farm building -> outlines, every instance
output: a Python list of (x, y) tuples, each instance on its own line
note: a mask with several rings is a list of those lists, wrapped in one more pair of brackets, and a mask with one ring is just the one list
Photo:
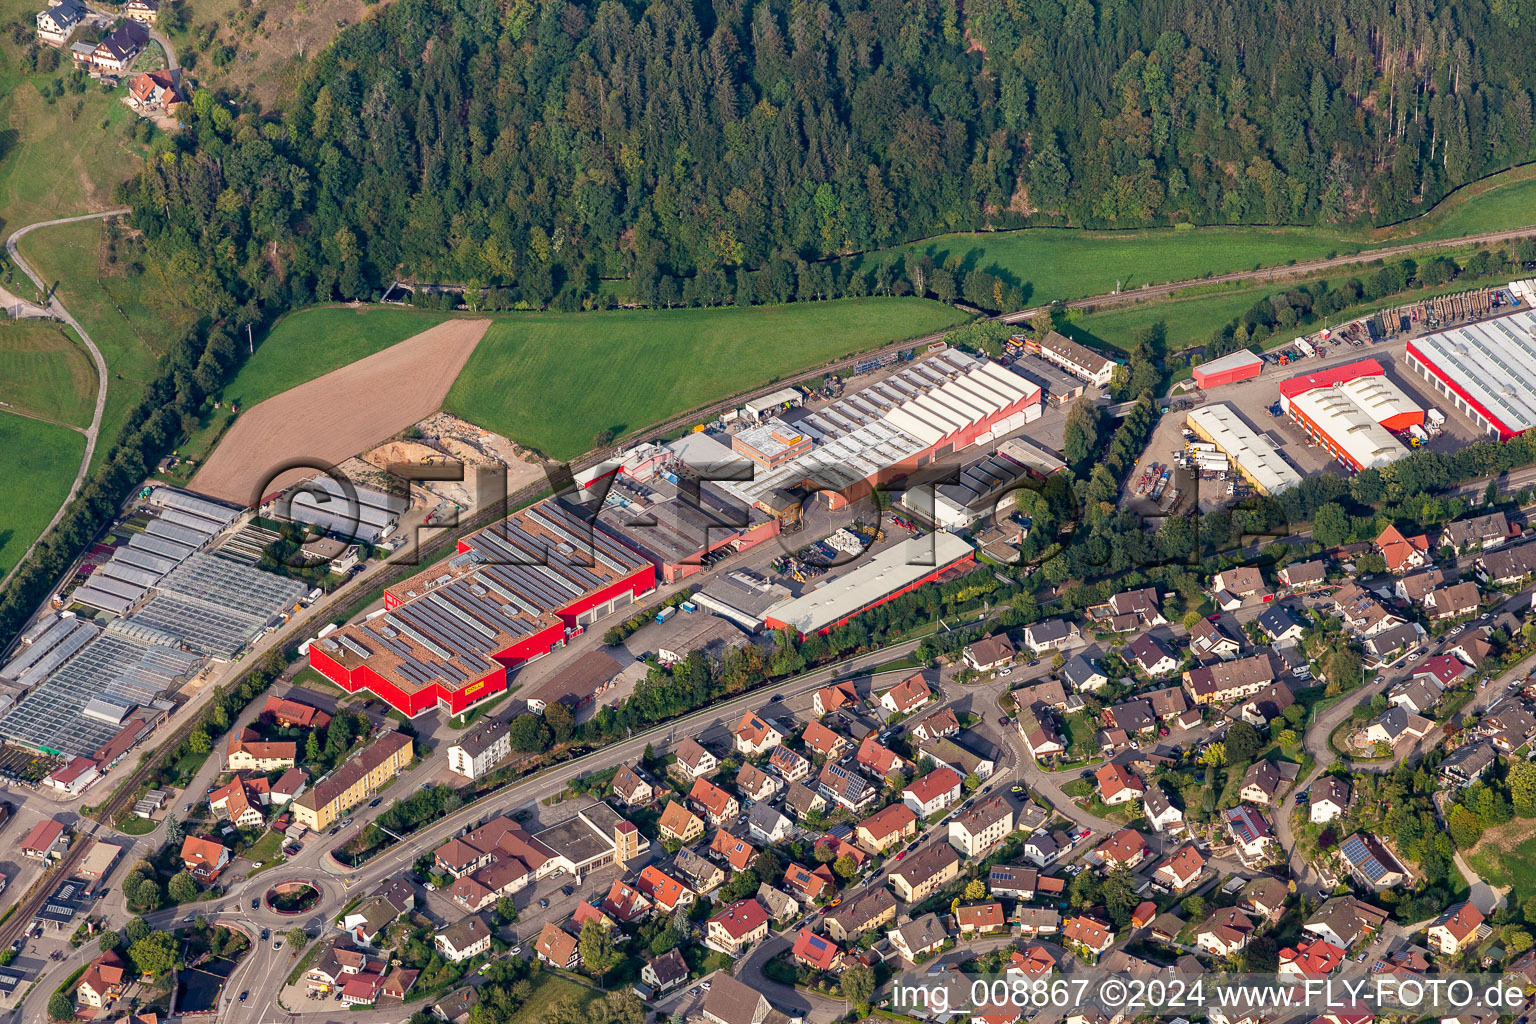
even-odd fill
[(1196, 408), (1187, 414), (1187, 423), (1200, 438), (1216, 445), (1248, 482), (1262, 494), (1276, 494), (1300, 483), (1301, 477), (1281, 456), (1272, 443), (1248, 425), (1228, 403), (1217, 403)]
[(860, 613), (889, 601), (974, 559), (974, 553), (970, 545), (952, 534), (940, 531), (932, 534), (914, 537), (892, 546), (850, 572), (817, 589), (773, 609), (765, 617), (769, 628), (793, 627), (802, 635), (827, 632), (834, 627), (846, 623)]
[(459, 540), (459, 554), (386, 590), (384, 598), (385, 614), (341, 629), (309, 646), (310, 665), (351, 694), (365, 688), (411, 718), (440, 706), (455, 715), (507, 689), (507, 670), (542, 656), (591, 623), (654, 589), (656, 567), (608, 533), (578, 518), (562, 502), (551, 499), (515, 513), (502, 522)]
[(903, 476), (938, 459), (1015, 430), (1038, 417), (1041, 411), (1041, 389), (1030, 381), (1010, 373), (988, 360), (950, 349), (913, 363), (881, 381), (797, 420), (793, 425), (815, 441), (810, 451), (767, 472), (759, 470), (746, 478), (721, 483), (724, 488), (771, 514), (783, 506), (783, 492), (810, 491), (831, 508), (839, 508), (866, 495), (879, 482)]
[(1524, 309), (1511, 315), (1461, 326), (1408, 341), (1406, 350), (1408, 365), (1490, 436), (1506, 440), (1536, 425), (1536, 319), (1536, 312)]
[(1283, 381), (1279, 386), (1281, 409), (1338, 460), (1357, 471), (1386, 465), (1408, 454), (1408, 449), (1393, 435), (1423, 424), (1426, 412), (1387, 377), (1377, 360), (1368, 359)]
[(1250, 351), (1244, 349), (1194, 367), (1193, 378), (1197, 386), (1204, 389), (1251, 379), (1258, 377), (1264, 364), (1262, 358)]

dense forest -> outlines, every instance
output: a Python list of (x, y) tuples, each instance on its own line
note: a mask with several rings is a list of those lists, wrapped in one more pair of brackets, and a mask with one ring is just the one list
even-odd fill
[(1526, 158), (1531, 148), (1536, 63), (1529, 60), (1513, 0), (1387, 3), (1251, 0), (1215, 6), (1183, 0), (972, 0), (848, 0), (622, 4), (547, 0), (401, 0), (341, 34), (311, 65), (291, 107), (278, 116), (236, 115), (204, 94), (190, 123), (128, 190), (139, 222), (165, 257), (267, 305), (369, 296), (397, 274), (496, 287), (499, 304), (577, 308), (600, 301), (599, 278), (630, 279), (629, 293), (645, 304), (747, 302), (912, 290), (998, 309), (1016, 284), (1003, 274), (967, 281), (957, 268), (827, 259), (951, 230), (1047, 224), (1122, 227), (1175, 223), (1386, 223), (1414, 215), (1462, 183)]

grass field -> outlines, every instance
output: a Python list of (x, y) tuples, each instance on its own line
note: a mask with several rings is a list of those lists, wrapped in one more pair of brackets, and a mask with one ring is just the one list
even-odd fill
[(639, 310), (581, 314), (514, 314), (497, 318), (470, 359), (444, 404), (447, 410), (560, 460), (588, 451), (598, 431), (609, 429), (622, 434), (799, 370), (892, 340), (922, 335), (964, 320), (963, 313), (935, 302), (912, 299), (861, 299), (742, 309)]
[[(1222, 291), (1072, 316), (1067, 334), (1086, 343), (1130, 350), (1137, 332), (1160, 320), (1167, 325), (1167, 351), (1173, 353), (1204, 343), (1214, 331), (1264, 297), (1321, 280), (1338, 283), (1349, 275), (1337, 274), (1284, 284), (1268, 284)], [(1430, 297), (1508, 283), (1508, 272), (1479, 279), (1467, 279), (1432, 287), (1417, 289), (1340, 311), (1327, 318), (1334, 325), (1387, 307), (1402, 305)], [(1275, 334), (1265, 345), (1272, 346), (1287, 342), (1295, 335), (1316, 329), (1316, 324), (1299, 326), (1294, 333)]]
[(96, 375), (88, 355), (64, 329), (48, 322), (31, 320), (13, 321), (0, 321), (0, 401), (12, 411), (59, 423), (82, 427), (89, 426), (94, 403)]
[(1188, 227), (1117, 232), (1043, 228), (1004, 232), (950, 234), (869, 254), (865, 263), (899, 251), (928, 255), (938, 264), (955, 255), (965, 270), (978, 267), (1000, 272), (1024, 284), (1027, 304), (1041, 304), (1141, 286), (1287, 264), (1291, 262), (1359, 252), (1416, 239), (1435, 240), (1536, 224), (1536, 165), (1526, 165), (1466, 187), (1417, 220), (1374, 232), (1339, 228)]
[(575, 1002), (578, 1007), (584, 1007), (602, 994), (552, 973), (545, 972), (532, 982), (533, 990), (528, 999), (508, 1020), (508, 1024), (540, 1024), (551, 1016), (550, 1012), (553, 1007), (563, 1002)]
[(1469, 865), (1486, 881), (1497, 888), (1506, 889), (1510, 905), (1517, 906), (1536, 895), (1536, 836), (1530, 836), (1531, 824), (1529, 819), (1516, 818), (1508, 824), (1486, 831), (1478, 844), (1467, 858)]
[(85, 438), (80, 433), (67, 427), (0, 411), (0, 450), (7, 454), (7, 466), (0, 483), (0, 577), (10, 571), (52, 518), (68, 493), (84, 454)]
[(99, 465), (118, 434), (129, 409), (140, 400), (145, 384), (157, 374), (156, 360), (196, 315), (169, 302), (149, 301), (171, 292), (146, 274), (130, 279), (120, 264), (105, 266), (102, 259), (103, 222), (94, 220), (36, 230), (21, 240), (20, 251), (48, 284), (56, 286), (56, 294), (87, 331), (102, 353), (111, 374), (99, 441), (92, 464)]

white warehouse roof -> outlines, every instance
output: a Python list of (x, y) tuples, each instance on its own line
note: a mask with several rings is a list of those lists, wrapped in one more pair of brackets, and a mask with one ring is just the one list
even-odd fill
[(1284, 461), (1273, 445), (1245, 423), (1227, 403), (1217, 403), (1192, 409), (1187, 416), (1188, 422), (1200, 430), (1252, 480), (1267, 493), (1274, 494), (1301, 483), (1301, 476)]
[(1376, 419), (1367, 407), (1355, 400), (1349, 384), (1314, 390), (1290, 399), (1290, 404), (1312, 422), (1361, 469), (1379, 468), (1409, 454), (1404, 445)]
[(1536, 427), (1536, 311), (1523, 309), (1511, 315), (1469, 324), (1409, 341), (1408, 356), (1430, 366), (1440, 376), (1489, 413), (1506, 436)]
[(939, 532), (910, 538), (885, 550), (843, 576), (832, 579), (823, 586), (776, 607), (766, 614), (769, 625), (783, 623), (805, 634), (811, 634), (849, 617), (972, 553), (971, 546), (951, 533)]
[(1400, 416), (1417, 414), (1422, 419), (1423, 408), (1387, 377), (1382, 375), (1361, 377), (1339, 385), (1337, 389), (1347, 395), (1358, 405), (1367, 412), (1376, 423), (1381, 424)]

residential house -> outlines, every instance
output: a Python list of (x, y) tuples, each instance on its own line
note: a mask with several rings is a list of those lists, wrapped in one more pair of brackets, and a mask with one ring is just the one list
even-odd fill
[(1463, 745), (1450, 753), (1440, 764), (1438, 770), (1441, 780), (1447, 785), (1458, 789), (1466, 787), (1482, 778), (1497, 759), (1497, 751), (1488, 740), (1477, 740)]
[(758, 714), (749, 711), (744, 714), (734, 731), (734, 749), (743, 756), (752, 757), (763, 755), (783, 742), (784, 734), (772, 724)]
[(1059, 673), (1062, 680), (1078, 692), (1094, 692), (1104, 687), (1109, 681), (1107, 676), (1100, 668), (1094, 659), (1090, 658), (1086, 652), (1079, 652), (1068, 658)]
[(911, 903), (920, 901), (937, 891), (959, 874), (960, 858), (948, 843), (935, 842), (909, 855), (891, 869), (889, 880), (898, 897), (904, 902)]
[(888, 938), (892, 946), (906, 961), (915, 963), (918, 957), (936, 951), (950, 936), (934, 913), (930, 913), (888, 932)]
[(1449, 689), (1462, 681), (1472, 673), (1472, 668), (1453, 655), (1447, 654), (1434, 656), (1424, 659), (1412, 672), (1412, 680), (1426, 679), (1431, 682), (1440, 690)]
[(706, 779), (696, 779), (688, 795), (688, 802), (694, 811), (703, 815), (709, 824), (717, 828), (736, 819), (741, 814), (739, 802), (728, 792)]
[(975, 642), (963, 648), (963, 661), (972, 669), (979, 672), (988, 672), (1004, 667), (1013, 661), (1017, 653), (1012, 642), (1004, 632)]
[(621, 880), (615, 880), (600, 906), (603, 913), (612, 919), (621, 923), (632, 923), (643, 919), (649, 915), (653, 908), (653, 903), (646, 896), (633, 886)]
[(677, 749), (674, 769), (682, 775), (687, 782), (713, 774), (718, 768), (719, 763), (716, 756), (691, 737), (684, 740)]
[(1184, 843), (1157, 866), (1152, 879), (1178, 895), (1184, 893), (1197, 883), (1206, 863), (1206, 859), (1193, 843)]
[(950, 707), (944, 707), (934, 712), (910, 727), (908, 733), (917, 743), (933, 742), (956, 735), (960, 730), (960, 725), (954, 709)]
[(1030, 979), (1047, 976), (1056, 969), (1057, 964), (1055, 959), (1043, 946), (1033, 945), (1021, 950), (1012, 951), (1009, 962), (1005, 970), (1005, 977)]
[(252, 771), (269, 772), (294, 767), (297, 750), (296, 742), (290, 741), (268, 742), (261, 739), (260, 734), (249, 728), (243, 728), (237, 733), (232, 734), (226, 745), (226, 768), (230, 771)]
[(785, 922), (798, 917), (802, 909), (801, 903), (792, 895), (767, 883), (761, 883), (756, 895), (768, 911), (772, 919), (777, 922)]
[(775, 1011), (761, 993), (721, 971), (714, 979), (712, 987), (704, 1000), (701, 1011), (706, 1024), (763, 1024)]
[(1462, 582), (1434, 590), (1425, 595), (1423, 605), (1426, 615), (1436, 621), (1456, 618), (1474, 614), (1480, 605), (1481, 596), (1478, 586), (1471, 582)]
[(1105, 805), (1113, 806), (1130, 802), (1142, 798), (1147, 789), (1141, 779), (1120, 765), (1111, 762), (1102, 766), (1094, 771), (1101, 800)]
[(1033, 899), (1037, 889), (1038, 869), (1017, 865), (995, 864), (989, 871), (987, 882), (989, 893), (994, 896), (1022, 900), (1029, 900)]
[(729, 866), (733, 872), (748, 870), (759, 851), (749, 843), (722, 829), (715, 833), (708, 848), (709, 852), (715, 855)]
[(1406, 738), (1417, 740), (1428, 734), (1434, 728), (1434, 723), (1400, 706), (1393, 706), (1370, 723), (1365, 730), (1366, 741), (1370, 743), (1384, 743), (1391, 746)]
[(995, 900), (961, 907), (955, 913), (956, 923), (961, 937), (972, 937), (997, 933), (1008, 929), (1008, 921), (1001, 903)]
[(1023, 630), (1024, 645), (1037, 655), (1050, 651), (1058, 650), (1070, 645), (1080, 634), (1076, 625), (1064, 619), (1049, 619), (1027, 625)]
[(1217, 956), (1231, 956), (1245, 949), (1254, 929), (1252, 922), (1241, 910), (1235, 907), (1217, 909), (1196, 931), (1196, 945), (1207, 952)]
[(1020, 711), (1016, 720), (1018, 729), (1032, 756), (1039, 760), (1059, 756), (1066, 752), (1066, 745), (1048, 716), (1043, 705), (1035, 704)]
[(1427, 928), (1427, 941), (1432, 948), (1446, 955), (1456, 955), (1475, 942), (1486, 919), (1479, 909), (1470, 902), (1463, 902), (1450, 907)]
[(809, 814), (824, 812), (828, 807), (827, 801), (818, 790), (811, 788), (800, 782), (793, 782), (784, 796), (784, 810), (793, 815), (796, 820), (804, 821)]
[(231, 858), (229, 849), (214, 840), (195, 836), (185, 836), (180, 851), (180, 857), (186, 870), (190, 872), (197, 880), (206, 884), (214, 882), (222, 870), (229, 862)]
[(1443, 652), (1454, 656), (1472, 668), (1477, 668), (1492, 654), (1494, 649), (1490, 641), (1490, 631), (1482, 627), (1465, 632), (1451, 644), (1444, 647)]
[(1202, 662), (1216, 660), (1231, 660), (1241, 651), (1241, 642), (1229, 635), (1216, 623), (1207, 618), (1201, 618), (1189, 632), (1189, 649)]
[(830, 885), (827, 878), (821, 873), (809, 869), (797, 863), (792, 862), (787, 866), (781, 881), (784, 888), (804, 903), (814, 903)]
[(1359, 941), (1378, 932), (1387, 920), (1388, 913), (1350, 896), (1335, 896), (1324, 903), (1303, 926), (1303, 930), (1342, 948), (1349, 949)]
[(933, 698), (933, 694), (922, 675), (918, 672), (888, 689), (880, 696), (879, 706), (891, 715), (909, 715), (927, 705)]
[(471, 915), (435, 934), (435, 947), (448, 961), (457, 963), (489, 951), (491, 946), (491, 931), (478, 916)]
[(868, 769), (878, 778), (888, 778), (903, 773), (909, 765), (907, 761), (879, 742), (877, 733), (872, 731), (864, 739), (859, 746), (855, 759), (856, 763)]
[(1048, 867), (1057, 861), (1063, 853), (1070, 849), (1072, 842), (1065, 832), (1059, 830), (1047, 832), (1043, 830), (1033, 834), (1025, 840), (1021, 850), (1022, 854), (1040, 868)]
[(453, 744), (448, 749), (449, 766), (450, 770), (472, 780), (483, 777), (511, 754), (510, 733), (510, 723), (498, 721), (487, 721)]
[[(1396, 684), (1387, 695), (1389, 704), (1401, 707), (1415, 714), (1421, 714), (1429, 710), (1438, 703), (1443, 695), (1442, 688), (1429, 676), (1416, 676), (1410, 680)], [(1449, 661), (1461, 664), (1453, 658), (1448, 658)]]
[(1352, 877), (1362, 885), (1376, 891), (1411, 883), (1412, 875), (1400, 861), (1376, 836), (1364, 833), (1356, 833), (1344, 841), (1339, 848), (1340, 857)]
[(1276, 680), (1264, 685), (1240, 705), (1240, 714), (1243, 719), (1258, 728), (1262, 727), (1281, 717), (1285, 710), (1295, 703), (1295, 694), (1289, 684), (1282, 680)]
[(813, 695), (813, 708), (817, 717), (822, 717), (844, 707), (857, 707), (860, 701), (855, 685), (851, 680), (842, 680), (817, 690)]
[(1118, 729), (1131, 736), (1141, 732), (1155, 730), (1158, 723), (1148, 700), (1134, 699), (1105, 709), (1102, 714), (1102, 720), (1109, 729)]
[(1279, 920), (1284, 910), (1284, 906), (1289, 894), (1288, 884), (1270, 875), (1261, 875), (1247, 882), (1239, 891), (1237, 905), (1250, 915), (1271, 923)]
[(1264, 805), (1270, 804), (1283, 785), (1282, 777), (1274, 762), (1267, 760), (1259, 760), (1252, 764), (1243, 775), (1239, 796), (1243, 800)]
[(1349, 581), (1332, 594), (1334, 607), (1349, 630), (1362, 637), (1371, 637), (1404, 623), (1403, 618), (1388, 611), (1372, 592), (1354, 581)]
[(1394, 584), (1394, 593), (1400, 599), (1416, 605), (1421, 603), (1427, 594), (1445, 583), (1445, 573), (1437, 566), (1429, 566), (1421, 570), (1399, 577)]
[(648, 865), (641, 870), (635, 884), (635, 889), (656, 907), (666, 913), (672, 913), (680, 906), (689, 906), (694, 902), (695, 894), (682, 883), (654, 865)]
[(1423, 628), (1416, 623), (1399, 621), (1373, 635), (1365, 636), (1363, 644), (1366, 656), (1365, 662), (1368, 667), (1376, 667), (1397, 661), (1406, 653), (1409, 648), (1419, 643), (1423, 637)]
[(1058, 934), (1061, 927), (1060, 912), (1054, 907), (1030, 907), (1021, 903), (1016, 905), (1012, 920), (1014, 927), (1023, 935), (1030, 938)]
[(1287, 947), (1280, 950), (1278, 976), (1302, 979), (1326, 977), (1343, 964), (1347, 959), (1345, 950), (1319, 938), (1311, 941), (1298, 941), (1294, 947)]
[(674, 948), (660, 956), (647, 958), (641, 969), (641, 981), (649, 987), (654, 995), (661, 995), (679, 987), (688, 980), (689, 974), (687, 965), (678, 949)]
[(91, 962), (76, 984), (75, 993), (77, 1005), (94, 1009), (107, 1009), (121, 997), (126, 979), (128, 965), (120, 954), (113, 950), (103, 953)]
[(1157, 783), (1148, 787), (1143, 795), (1143, 815), (1149, 824), (1159, 833), (1180, 833), (1186, 828), (1183, 812), (1169, 800), (1164, 790)]
[(702, 837), (705, 831), (705, 822), (680, 802), (670, 799), (663, 810), (658, 823), (658, 832), (663, 839), (669, 839), (685, 845), (690, 844)]
[(801, 739), (807, 750), (813, 754), (831, 760), (839, 758), (847, 747), (852, 744), (849, 740), (816, 721), (811, 721), (802, 732)]
[(768, 937), (770, 919), (766, 910), (755, 898), (749, 897), (730, 904), (708, 919), (706, 927), (706, 945), (732, 955), (737, 955), (747, 947)]
[(902, 790), (902, 802), (918, 817), (926, 818), (959, 800), (962, 789), (962, 778), (953, 768), (942, 766), (914, 781)]
[(769, 758), (769, 766), (787, 783), (795, 783), (805, 778), (810, 774), (811, 766), (808, 760), (786, 746), (782, 745), (772, 751)]
[(878, 790), (854, 769), (829, 761), (823, 768), (818, 778), (818, 791), (830, 802), (841, 806), (855, 813), (862, 813), (878, 798)]
[(882, 810), (858, 823), (855, 832), (859, 845), (871, 853), (880, 854), (916, 835), (918, 818), (913, 810), (904, 803), (893, 803)]
[(157, 18), (160, 7), (160, 0), (132, 0), (123, 7), (124, 14), (129, 18), (147, 25), (154, 24)]
[(1511, 754), (1536, 736), (1536, 718), (1526, 707), (1514, 700), (1506, 700), (1492, 706), (1478, 722), (1477, 729), (1478, 734), (1488, 738), (1495, 748), (1506, 754)]
[(1279, 674), (1274, 658), (1269, 652), (1258, 655), (1196, 667), (1185, 671), (1182, 677), (1183, 686), (1193, 704), (1200, 707), (1226, 703), (1255, 695)]
[(1129, 615), (1135, 616), (1140, 626), (1146, 628), (1167, 624), (1167, 620), (1160, 611), (1160, 597), (1156, 589), (1149, 586), (1138, 589), (1119, 593), (1111, 596), (1108, 603), (1112, 614), (1116, 616)]
[(842, 963), (843, 952), (837, 945), (807, 928), (803, 927), (798, 930), (796, 939), (791, 949), (791, 955), (797, 961), (813, 970), (823, 972), (836, 971)]
[(991, 776), (997, 766), (994, 759), (962, 744), (962, 738), (969, 744), (968, 733), (960, 737), (919, 745), (920, 754), (931, 758), (936, 765), (947, 765), (963, 776), (974, 773), (982, 782)]
[(353, 940), (365, 946), (373, 946), (378, 936), (391, 924), (416, 906), (415, 891), (411, 884), (402, 878), (386, 879), (364, 900), (342, 916), (340, 928), (349, 933)]
[(898, 906), (897, 897), (884, 887), (871, 890), (847, 901), (825, 917), (825, 930), (834, 940), (845, 943), (854, 941), (867, 932), (883, 927), (895, 919)]
[(652, 802), (655, 796), (655, 791), (651, 784), (634, 769), (627, 765), (621, 765), (611, 783), (612, 794), (626, 807), (646, 806)]
[(1101, 955), (1108, 950), (1115, 940), (1115, 934), (1110, 924), (1088, 915), (1078, 914), (1066, 919), (1062, 926), (1061, 933), (1064, 940), (1082, 947), (1096, 956)]
[(1474, 566), (1478, 577), (1491, 586), (1505, 586), (1523, 582), (1536, 568), (1536, 542), (1528, 542), (1484, 553), (1475, 560)]
[(139, 73), (129, 80), (128, 99), (131, 107), (140, 112), (164, 113), (186, 100), (177, 87), (177, 72), (167, 69)]
[(1124, 828), (1106, 838), (1094, 851), (1102, 865), (1107, 869), (1118, 867), (1133, 869), (1145, 860), (1150, 851), (1145, 839), (1140, 832), (1130, 828)]
[(581, 961), (577, 936), (563, 929), (552, 921), (546, 920), (534, 945), (534, 952), (539, 960), (559, 969), (572, 970), (579, 966)]
[(1299, 641), (1304, 632), (1305, 626), (1286, 606), (1279, 604), (1272, 604), (1261, 613), (1256, 620), (1261, 630), (1273, 646), (1292, 645)]
[(1222, 811), (1223, 821), (1230, 838), (1244, 859), (1252, 861), (1261, 859), (1267, 854), (1274, 839), (1272, 828), (1262, 814), (1251, 807), (1245, 805)]
[(673, 858), (670, 872), (698, 895), (708, 895), (725, 883), (727, 875), (720, 867), (691, 848), (683, 847)]
[(1219, 607), (1228, 610), (1241, 606), (1244, 600), (1256, 597), (1268, 597), (1260, 569), (1249, 567), (1236, 567), (1217, 574), (1213, 577), (1212, 584), (1213, 597)]
[(966, 856), (976, 858), (983, 856), (1014, 830), (1014, 807), (1004, 796), (995, 796), (982, 799), (949, 821), (949, 843)]
[(1430, 561), (1428, 538), (1424, 535), (1407, 537), (1393, 525), (1389, 524), (1375, 540), (1374, 545), (1384, 558), (1388, 571), (1399, 574), (1428, 565)]
[(748, 814), (747, 822), (749, 834), (766, 844), (775, 844), (786, 841), (794, 832), (793, 824), (782, 814), (768, 804), (760, 803), (754, 806)]
[(1165, 676), (1174, 672), (1178, 669), (1179, 662), (1157, 638), (1146, 632), (1135, 638), (1127, 647), (1126, 652), (1127, 659), (1148, 676), (1154, 678)]
[(85, 6), (75, 0), (61, 0), (61, 2), (48, 7), (36, 15), (36, 33), (40, 40), (51, 45), (60, 46), (67, 41), (74, 31), (85, 19), (89, 13)]
[(1510, 538), (1511, 530), (1508, 522), (1501, 510), (1449, 523), (1442, 529), (1439, 540), (1439, 546), (1450, 547), (1458, 553), (1476, 550), (1493, 550)]
[(1069, 702), (1068, 692), (1061, 682), (1055, 679), (1047, 679), (1034, 684), (1021, 687), (1012, 691), (1013, 701), (1016, 707), (1025, 708), (1038, 704), (1050, 709), (1066, 710)]
[(1324, 582), (1326, 575), (1326, 563), (1320, 559), (1289, 564), (1278, 571), (1277, 577), (1283, 585), (1292, 589), (1301, 589), (1316, 586)]
[(214, 790), (207, 795), (210, 809), (225, 816), (238, 827), (248, 829), (258, 828), (265, 824), (266, 818), (261, 808), (267, 802), (270, 789), (266, 777), (258, 775), (248, 779), (237, 776), (224, 786)]
[(738, 771), (735, 780), (737, 789), (744, 797), (755, 802), (770, 800), (782, 787), (782, 782), (775, 776), (750, 763), (744, 763)]
[(1347, 813), (1351, 798), (1351, 788), (1347, 780), (1334, 776), (1325, 776), (1310, 786), (1309, 819), (1312, 824), (1325, 824)]

